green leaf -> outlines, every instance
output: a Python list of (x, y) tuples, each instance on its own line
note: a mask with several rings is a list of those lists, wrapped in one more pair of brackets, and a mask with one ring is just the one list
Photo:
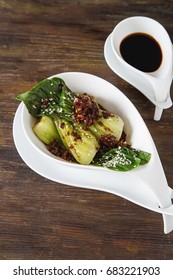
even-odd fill
[(140, 164), (141, 165), (147, 164), (150, 160), (151, 158), (151, 154), (147, 152), (141, 150), (133, 149), (132, 147), (132, 149), (137, 157), (140, 158), (141, 161)]
[(148, 163), (151, 157), (150, 153), (139, 150), (134, 149), (134, 148), (123, 147), (120, 147), (112, 149), (101, 156), (99, 157), (94, 158), (94, 159), (92, 163), (95, 165), (105, 167), (112, 170), (121, 171), (128, 171), (133, 169), (140, 165), (142, 165)]
[(29, 91), (22, 93), (16, 97), (18, 98), (16, 99), (23, 101), (27, 108), (30, 114), (34, 116), (39, 116), (50, 115), (51, 112), (52, 114), (54, 110), (58, 110), (59, 106), (58, 104), (60, 97), (60, 95), (65, 87), (66, 90), (68, 90), (63, 80), (59, 78), (55, 77), (51, 79), (46, 79), (42, 81), (35, 86)]

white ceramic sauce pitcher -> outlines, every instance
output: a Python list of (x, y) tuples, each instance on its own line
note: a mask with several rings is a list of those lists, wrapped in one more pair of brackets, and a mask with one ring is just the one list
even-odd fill
[[(115, 59), (121, 68), (121, 74), (117, 70), (117, 74), (135, 87), (140, 91), (156, 106), (155, 109), (154, 120), (160, 120), (163, 110), (170, 107), (172, 103), (170, 96), (170, 88), (173, 76), (173, 49), (171, 41), (169, 36), (167, 32), (160, 23), (150, 18), (141, 16), (135, 16), (126, 19), (122, 21), (116, 26), (111, 34), (110, 43), (111, 41), (111, 47), (115, 57)], [(120, 45), (123, 39), (127, 36), (134, 33), (143, 33), (147, 34), (151, 36), (157, 41), (160, 46), (162, 53), (162, 61), (160, 66), (155, 72), (146, 73), (135, 68), (126, 62), (122, 57), (120, 50)]]

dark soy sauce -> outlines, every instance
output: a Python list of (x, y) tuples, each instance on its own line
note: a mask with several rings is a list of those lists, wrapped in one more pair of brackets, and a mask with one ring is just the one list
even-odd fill
[(141, 71), (146, 72), (153, 72), (157, 70), (160, 66), (162, 61), (162, 52), (160, 47), (158, 43), (153, 37), (148, 34), (142, 33), (132, 33), (124, 38), (121, 43), (120, 46), (120, 52), (123, 58), (127, 63)]

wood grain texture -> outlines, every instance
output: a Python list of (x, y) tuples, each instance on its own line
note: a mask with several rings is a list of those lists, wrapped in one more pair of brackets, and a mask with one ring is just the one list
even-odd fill
[(173, 187), (173, 113), (172, 108), (165, 110), (162, 120), (158, 122), (153, 121), (154, 106), (137, 90), (114, 74), (109, 68), (104, 60), (103, 51), (104, 42), (108, 35), (119, 21), (127, 17), (137, 15), (149, 16), (159, 21), (167, 30), (173, 40), (173, 23), (172, 19), (173, 1), (152, 1), (86, 0), (82, 1), (44, 0), (30, 1), (8, 0), (0, 1), (0, 79), (1, 83), (0, 92), (0, 221), (0, 259), (173, 259), (173, 233), (164, 236), (163, 229), (162, 216), (142, 208), (124, 199), (107, 193), (72, 187), (56, 183), (48, 180), (35, 173), (22, 161), (15, 148), (12, 136), (12, 126), (14, 115), (19, 104), (15, 99), (16, 94), (27, 90), (36, 83), (47, 77), (60, 72), (73, 71), (87, 72), (101, 77), (109, 81), (119, 88), (133, 103), (142, 115), (153, 137), (165, 170), (169, 185)]

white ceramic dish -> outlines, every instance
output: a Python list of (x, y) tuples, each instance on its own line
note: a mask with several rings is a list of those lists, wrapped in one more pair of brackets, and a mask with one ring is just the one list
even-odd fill
[(99, 103), (108, 109), (120, 115), (123, 119), (125, 123), (125, 131), (127, 132), (129, 140), (134, 147), (150, 152), (152, 155), (151, 161), (147, 165), (138, 167), (134, 170), (126, 172), (121, 172), (111, 171), (101, 167), (85, 166), (66, 162), (58, 159), (49, 154), (44, 146), (40, 141), (36, 143), (32, 130), (33, 119), (29, 114), (24, 105), (20, 104), (14, 119), (13, 132), (15, 144), (20, 155), (27, 165), (36, 172), (42, 176), (54, 181), (74, 186), (100, 190), (115, 194), (125, 198), (137, 204), (152, 210), (163, 214), (164, 224), (164, 230), (166, 234), (173, 229), (173, 209), (171, 201), (172, 191), (168, 186), (162, 166), (156, 149), (154, 143), (148, 130), (140, 115), (133, 105), (115, 86), (100, 78), (89, 74), (83, 73), (70, 72), (60, 74), (55, 76), (61, 77), (67, 84), (69, 88), (77, 92), (86, 92), (96, 97)]
[[(119, 55), (115, 55), (115, 52), (112, 47), (111, 41), (112, 37), (112, 32), (107, 38), (105, 42), (104, 49), (104, 53), (105, 59), (107, 63), (111, 70), (123, 79), (135, 87), (149, 99), (156, 107), (154, 118), (156, 120), (160, 120), (162, 113), (163, 109), (171, 108), (172, 104), (172, 101), (170, 97), (170, 86), (172, 81), (173, 75), (173, 64), (170, 65), (168, 73), (164, 75), (161, 73), (159, 77), (158, 70), (155, 77), (154, 74), (144, 74), (143, 72), (136, 69), (125, 62)], [(163, 98), (163, 93), (168, 95), (163, 99), (159, 99), (160, 94)], [(169, 60), (171, 61), (171, 54)], [(164, 88), (163, 85), (163, 80), (164, 82)]]

